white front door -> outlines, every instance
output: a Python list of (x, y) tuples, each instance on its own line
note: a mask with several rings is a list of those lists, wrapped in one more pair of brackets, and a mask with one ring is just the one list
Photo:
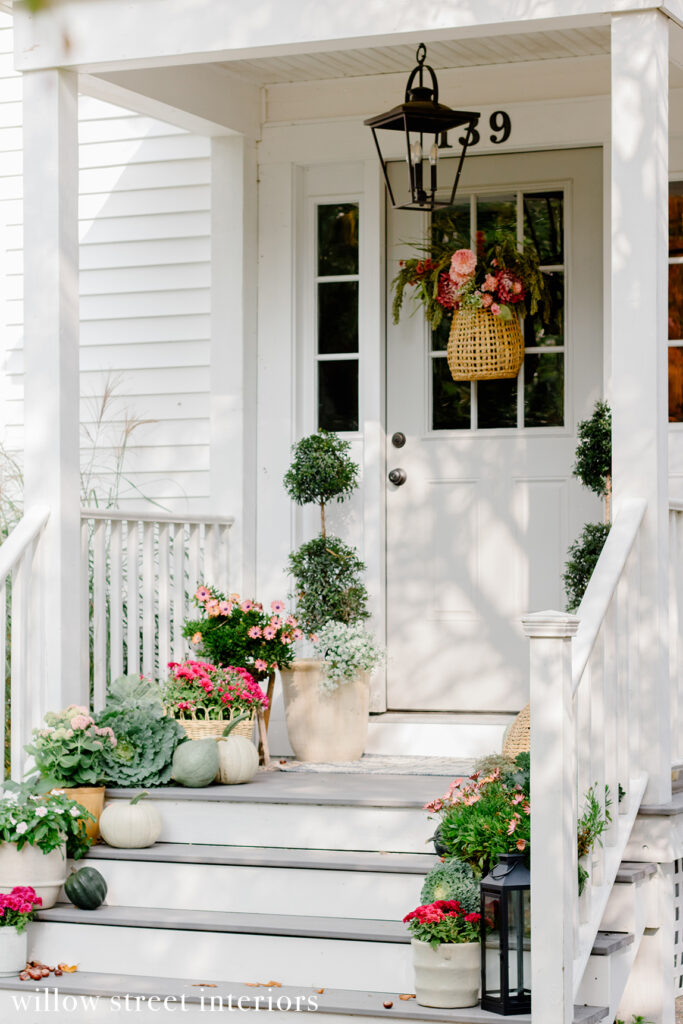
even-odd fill
[[(474, 245), (489, 242), (494, 231), (510, 231), (519, 241), (533, 239), (556, 297), (557, 317), (555, 324), (525, 323), (526, 360), (517, 380), (473, 384), (452, 382), (445, 357), (447, 328), (431, 333), (419, 308), (412, 317), (408, 295), (398, 327), (388, 317), (387, 364), (388, 471), (401, 467), (407, 476), (401, 487), (387, 481), (388, 707), (394, 709), (503, 711), (520, 709), (527, 701), (528, 649), (519, 620), (526, 611), (565, 607), (561, 576), (568, 546), (587, 520), (600, 520), (599, 503), (572, 477), (577, 421), (589, 415), (602, 390), (602, 154), (598, 149), (467, 157), (457, 204), (462, 231)], [(388, 280), (426, 228), (426, 219), (412, 211), (390, 211), (388, 218)], [(405, 445), (395, 448), (391, 435), (405, 434)]]

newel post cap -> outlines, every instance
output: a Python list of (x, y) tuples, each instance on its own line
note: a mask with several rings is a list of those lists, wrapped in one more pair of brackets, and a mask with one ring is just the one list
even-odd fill
[(528, 614), (522, 618), (523, 629), (526, 637), (531, 638), (550, 638), (567, 639), (575, 636), (581, 620), (576, 616), (568, 613), (550, 610)]

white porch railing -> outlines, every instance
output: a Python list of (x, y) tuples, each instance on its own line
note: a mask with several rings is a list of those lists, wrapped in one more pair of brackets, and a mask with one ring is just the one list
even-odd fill
[(671, 699), (671, 756), (673, 765), (683, 765), (683, 562), (683, 501), (669, 501), (669, 577), (670, 645), (669, 649), (670, 659)]
[[(534, 1019), (552, 1024), (571, 1024), (573, 1006), (647, 781), (641, 756), (638, 725), (648, 694), (638, 684), (638, 537), (646, 502), (634, 500), (622, 504), (576, 616), (553, 612), (538, 613), (524, 618), (525, 633), (530, 637), (531, 765), (531, 793), (532, 903), (531, 936)], [(606, 793), (612, 820), (603, 837), (604, 846), (596, 845), (589, 864), (590, 882), (580, 900), (578, 893), (577, 826), (590, 787), (604, 810)]]
[(182, 632), (183, 624), (190, 610), (189, 600), (199, 581), (205, 581), (224, 591), (229, 587), (229, 531), (233, 520), (225, 517), (195, 516), (104, 510), (85, 508), (81, 511), (82, 563), (81, 596), (83, 622), (88, 624), (89, 644), (83, 644), (81, 673), (91, 693), (94, 709), (102, 708), (108, 680), (124, 673), (140, 673), (163, 677), (169, 660), (182, 660), (187, 648)]
[[(37, 580), (40, 538), (49, 517), (49, 509), (35, 508), (25, 514), (0, 548), (0, 664), (2, 671), (0, 678), (0, 706), (5, 727), (0, 732), (0, 779), (4, 780), (6, 773), (8, 732), (10, 743), (9, 757), (10, 777), (21, 779), (27, 757), (23, 748), (29, 740), (32, 728), (39, 723), (47, 709), (47, 695), (45, 691), (45, 648), (39, 641), (44, 613), (43, 588)], [(7, 681), (10, 685), (10, 707), (9, 730), (7, 715)]]

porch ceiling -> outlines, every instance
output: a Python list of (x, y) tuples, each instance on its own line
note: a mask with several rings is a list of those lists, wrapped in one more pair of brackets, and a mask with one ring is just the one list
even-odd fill
[[(533, 32), (483, 38), (469, 38), (458, 41), (429, 41), (428, 46), (428, 61), (437, 69), (468, 67), (610, 54), (610, 30), (608, 25), (580, 29), (546, 32)], [(414, 64), (415, 46), (410, 43), (378, 47), (359, 48), (297, 55), (219, 62), (218, 66), (238, 74), (251, 83), (263, 86), (288, 83), (398, 73), (404, 73)]]

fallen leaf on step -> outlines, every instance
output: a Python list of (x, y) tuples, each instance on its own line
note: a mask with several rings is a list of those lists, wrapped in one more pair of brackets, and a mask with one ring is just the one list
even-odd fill
[(213, 983), (193, 983), (191, 987), (213, 987), (213, 988), (217, 987), (217, 985)]
[(59, 963), (58, 967), (62, 972), (67, 973), (75, 973), (78, 969), (78, 965), (74, 965), (70, 966), (64, 963)]
[(408, 1001), (416, 998), (415, 994), (399, 994), (399, 999), (403, 1001)]
[(266, 983), (263, 983), (263, 987), (274, 987), (278, 988), (282, 987), (282, 983), (275, 981), (272, 980)]
[(324, 988), (317, 988), (319, 989), (314, 989), (315, 992), (319, 994), (323, 994), (325, 990)]
[(260, 987), (260, 983), (243, 983), (248, 987)]

